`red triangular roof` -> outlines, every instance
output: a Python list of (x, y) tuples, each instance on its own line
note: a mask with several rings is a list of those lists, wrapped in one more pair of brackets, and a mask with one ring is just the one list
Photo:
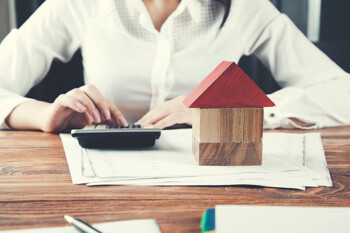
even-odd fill
[(183, 103), (190, 108), (234, 108), (257, 107), (270, 107), (275, 105), (266, 95), (241, 69), (237, 64), (233, 62), (223, 61), (184, 99)]

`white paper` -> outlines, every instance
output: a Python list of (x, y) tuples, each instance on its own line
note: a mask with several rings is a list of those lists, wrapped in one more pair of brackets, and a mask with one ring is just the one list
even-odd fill
[[(113, 233), (117, 232), (130, 233), (140, 232), (145, 233), (161, 233), (157, 224), (156, 220), (150, 219), (146, 219), (142, 220), (137, 220), (119, 221), (96, 224), (93, 225), (94, 227), (104, 233)], [(22, 230), (0, 231), (6, 233), (78, 233), (77, 229), (72, 226), (66, 227), (56, 227), (46, 228), (26, 229)]]
[(272, 133), (264, 134), (263, 157), (263, 166), (198, 166), (192, 154), (192, 133), (191, 129), (180, 130), (162, 131), (162, 136), (157, 142), (155, 147), (146, 149), (110, 150), (85, 149), (80, 147), (77, 140), (69, 135), (61, 134), (63, 144), (74, 184), (103, 185), (155, 185), (159, 186), (186, 185), (200, 186), (231, 185), (255, 185), (286, 188), (305, 189), (305, 187), (330, 186), (332, 185), (329, 174), (321, 141), (320, 134), (292, 134)]
[(342, 207), (296, 207), (260, 206), (226, 205), (218, 205), (215, 209), (215, 232), (220, 233), (230, 233), (234, 232), (239, 233), (254, 233), (258, 232), (281, 233), (328, 233), (332, 232), (341, 233), (348, 233), (350, 230), (350, 208)]
[(320, 175), (321, 176), (317, 179), (318, 178), (313, 179), (321, 186), (332, 186), (331, 176), (330, 175), (327, 164), (321, 140), (318, 140), (319, 136), (316, 134), (310, 134), (307, 138), (306, 136), (305, 149), (306, 153), (305, 158), (305, 165), (307, 168)]

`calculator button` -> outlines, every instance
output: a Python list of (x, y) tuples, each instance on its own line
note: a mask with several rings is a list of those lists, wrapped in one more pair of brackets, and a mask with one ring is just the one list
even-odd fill
[(120, 128), (120, 126), (118, 125), (108, 125), (108, 127), (106, 128), (112, 129), (116, 128)]
[(97, 125), (95, 129), (97, 130), (102, 129), (106, 129), (107, 126), (105, 125)]
[(145, 124), (144, 123), (143, 128), (154, 128), (153, 124)]
[(84, 127), (83, 130), (93, 130), (95, 127), (95, 125), (88, 125)]

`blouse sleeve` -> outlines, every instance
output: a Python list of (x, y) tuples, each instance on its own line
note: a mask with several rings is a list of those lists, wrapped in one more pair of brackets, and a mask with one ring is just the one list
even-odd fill
[(239, 15), (242, 21), (241, 26), (241, 35), (246, 55), (255, 54), (272, 73), (276, 80), (281, 85), (282, 89), (268, 96), (275, 102), (276, 108), (265, 108), (264, 125), (265, 128), (276, 128), (280, 127), (289, 128), (303, 128), (292, 122), (289, 118), (296, 118), (304, 122), (313, 124), (310, 128), (315, 128), (330, 127), (350, 124), (350, 108), (346, 107), (350, 100), (350, 75), (345, 72), (306, 38), (288, 17), (281, 13), (267, 0), (253, 0), (242, 1), (240, 12), (246, 12)]
[(21, 28), (12, 30), (0, 45), (0, 128), (7, 128), (5, 121), (6, 117), (18, 105), (30, 99), (23, 97), (34, 85), (41, 81), (48, 71), (53, 60), (57, 59), (65, 62), (69, 61), (75, 52), (80, 46), (84, 29), (84, 23), (91, 0), (48, 0), (33, 14)]

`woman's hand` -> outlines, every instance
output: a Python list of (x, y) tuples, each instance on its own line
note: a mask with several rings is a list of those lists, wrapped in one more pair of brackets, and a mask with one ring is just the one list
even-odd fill
[(167, 101), (151, 110), (146, 114), (137, 122), (134, 124), (154, 124), (154, 126), (161, 129), (172, 126), (176, 124), (185, 124), (192, 125), (192, 111), (184, 105), (182, 101), (184, 100), (186, 96), (178, 96), (177, 98)]
[(124, 117), (118, 109), (99, 92), (95, 86), (91, 85), (86, 85), (79, 88), (74, 89), (65, 94), (60, 95), (52, 104), (39, 101), (31, 101), (25, 102), (16, 107), (6, 119), (7, 124), (12, 128), (19, 129), (41, 130), (45, 132), (59, 132), (66, 129), (81, 128), (89, 124), (117, 124), (127, 126), (128, 124)]
[(65, 94), (60, 95), (46, 110), (44, 113), (46, 121), (44, 121), (41, 129), (46, 132), (54, 132), (61, 131), (65, 129), (80, 128), (90, 124), (117, 124), (127, 126), (128, 124), (121, 112), (108, 100), (104, 98), (104, 97), (94, 85), (86, 85), (79, 88), (74, 89)]

